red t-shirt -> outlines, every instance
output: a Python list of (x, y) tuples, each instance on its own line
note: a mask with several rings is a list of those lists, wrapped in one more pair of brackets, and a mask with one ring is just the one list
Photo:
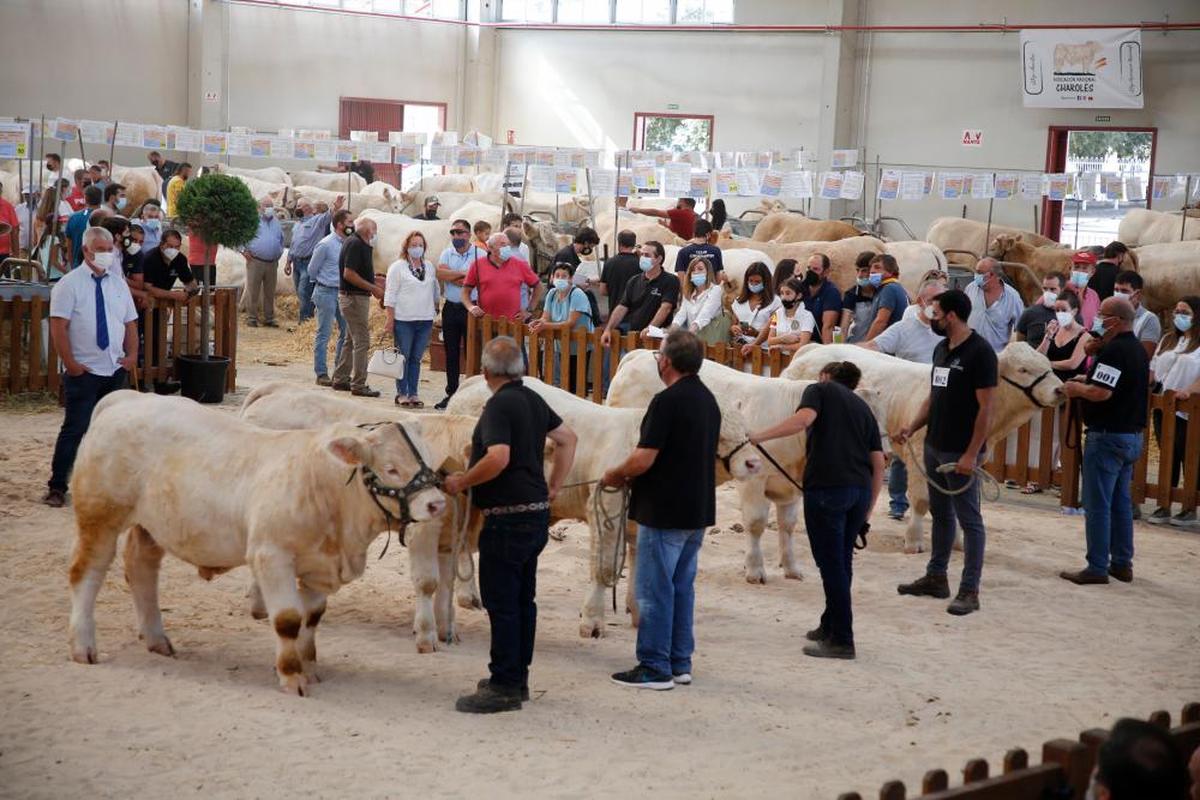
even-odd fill
[(669, 219), (669, 228), (677, 237), (687, 240), (693, 238), (694, 234), (695, 223), (697, 216), (693, 210), (686, 208), (682, 209), (676, 208), (667, 211)]
[(73, 186), (71, 193), (64, 198), (74, 211), (78, 211), (86, 208), (86, 200), (82, 191), (78, 186)]
[(199, 266), (206, 263), (211, 264), (215, 264), (216, 260), (217, 248), (215, 245), (208, 248), (207, 253), (205, 248), (204, 243), (198, 236), (188, 236), (188, 247), (186, 256), (189, 264)]
[(0, 234), (0, 256), (11, 255), (11, 241), (20, 224), (13, 205), (4, 198), (0, 198), (0, 223), (7, 223), (13, 231)]
[(478, 287), (478, 304), (486, 314), (497, 317), (517, 318), (520, 314), (520, 286), (524, 284), (532, 287), (537, 285), (539, 281), (527, 262), (513, 255), (498, 268), (486, 257), (479, 258), (469, 267), (463, 286), (468, 289)]

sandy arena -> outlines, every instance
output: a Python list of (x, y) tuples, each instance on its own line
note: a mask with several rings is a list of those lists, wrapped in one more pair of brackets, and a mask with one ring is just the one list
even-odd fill
[[(1010, 747), (1026, 747), (1036, 762), (1042, 741), (1134, 716), (1200, 699), (1200, 533), (1137, 524), (1136, 582), (1079, 588), (1057, 578), (1057, 571), (1082, 564), (1083, 518), (1060, 516), (1048, 495), (1032, 504), (1011, 490), (984, 508), (989, 537), (980, 613), (961, 619), (945, 614), (945, 602), (899, 597), (894, 586), (921, 574), (925, 558), (901, 553), (901, 526), (885, 517), (886, 496), (874, 517), (870, 548), (855, 559), (856, 662), (819, 661), (801, 656), (804, 631), (815, 623), (822, 604), (820, 581), (803, 541), (805, 580), (789, 581), (773, 566), (766, 586), (750, 586), (741, 578), (745, 536), (732, 530), (741, 517), (731, 487), (719, 489), (717, 529), (706, 538), (697, 585), (695, 684), (668, 692), (631, 692), (611, 685), (607, 674), (633, 665), (634, 634), (625, 615), (610, 617), (607, 639), (581, 640), (576, 631), (587, 570), (587, 529), (574, 523), (561, 542), (552, 540), (541, 560), (539, 637), (532, 678), (533, 700), (521, 712), (481, 718), (454, 713), (453, 700), (486, 673), (488, 628), (484, 612), (459, 610), (461, 643), (418, 656), (411, 637), (412, 593), (404, 550), (393, 546), (381, 562), (376, 541), (365, 577), (333, 597), (318, 637), (323, 681), (307, 700), (285, 696), (276, 689), (270, 623), (251, 620), (243, 594), (249, 573), (242, 568), (206, 584), (188, 564), (166, 559), (160, 597), (177, 658), (152, 655), (137, 641), (132, 605), (117, 558), (97, 604), (100, 664), (86, 667), (68, 660), (66, 564), (74, 533), (71, 509), (52, 510), (39, 504), (61, 413), (0, 411), (0, 607), (0, 708), (0, 797), (143, 796), (274, 797), (295, 792), (317, 797), (627, 796), (832, 798), (851, 789), (872, 797), (888, 778), (917, 786), (925, 770), (941, 766), (954, 775), (970, 756), (997, 761)], [(287, 332), (244, 329), (238, 391), (223, 407), (232, 413), (249, 387), (271, 379), (311, 380), (303, 357), (279, 354)], [(441, 374), (427, 375), (426, 403), (440, 398)], [(776, 549), (773, 529), (763, 538), (770, 565)]]

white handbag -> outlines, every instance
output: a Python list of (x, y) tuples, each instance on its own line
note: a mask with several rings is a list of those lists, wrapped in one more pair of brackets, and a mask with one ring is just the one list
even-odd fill
[(405, 365), (405, 358), (396, 348), (382, 348), (374, 351), (371, 356), (367, 369), (367, 373), (393, 379), (399, 379), (403, 377)]

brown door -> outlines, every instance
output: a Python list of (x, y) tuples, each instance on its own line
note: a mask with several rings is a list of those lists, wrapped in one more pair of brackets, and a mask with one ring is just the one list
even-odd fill
[[(388, 141), (389, 132), (403, 130), (403, 103), (399, 101), (342, 97), (340, 101), (339, 138), (348, 139), (352, 130), (376, 131), (379, 135), (379, 140), (383, 142)], [(386, 182), (395, 186), (399, 186), (399, 169), (398, 165), (374, 163), (376, 180)]]

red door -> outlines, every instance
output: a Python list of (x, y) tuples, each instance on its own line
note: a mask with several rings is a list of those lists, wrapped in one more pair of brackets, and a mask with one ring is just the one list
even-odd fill
[[(389, 132), (403, 130), (403, 103), (399, 101), (342, 97), (340, 101), (339, 130), (339, 138), (348, 139), (352, 130), (376, 131), (379, 135), (379, 141), (384, 142), (388, 141)], [(399, 167), (394, 164), (384, 164), (374, 163), (376, 180), (386, 182), (395, 186), (399, 186)]]

